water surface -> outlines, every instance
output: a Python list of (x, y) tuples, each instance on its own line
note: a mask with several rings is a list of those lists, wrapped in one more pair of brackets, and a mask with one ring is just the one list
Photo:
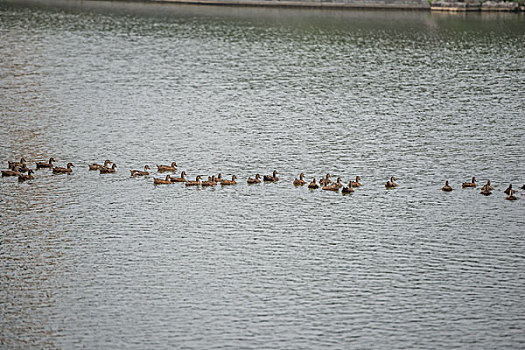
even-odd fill
[[(76, 164), (71, 177), (38, 170), (35, 180), (20, 184), (13, 178), (0, 179), (0, 346), (8, 348), (381, 348), (524, 348), (525, 291), (524, 197), (511, 203), (502, 192), (512, 182), (516, 188), (525, 182), (524, 132), (525, 20), (522, 14), (431, 14), (426, 12), (332, 11), (201, 7), (113, 2), (4, 2), (0, 2), (0, 160), (4, 163), (24, 156), (31, 163), (54, 157), (59, 165)], [(152, 178), (130, 179), (128, 170), (174, 161), (193, 178), (200, 174), (237, 174), (238, 186), (208, 189), (186, 188), (178, 184), (154, 187)], [(359, 175), (364, 185), (351, 196), (293, 187), (291, 182), (302, 171), (309, 179), (329, 173), (346, 181)], [(481, 182), (490, 179), (496, 191), (489, 198), (459, 185), (474, 176)], [(102, 175), (87, 170), (87, 164), (108, 158), (118, 165), (116, 175)], [(247, 186), (246, 177), (278, 169), (280, 182)], [(387, 192), (382, 184), (395, 175), (400, 188)], [(447, 178), (456, 191), (444, 194), (439, 190)]]

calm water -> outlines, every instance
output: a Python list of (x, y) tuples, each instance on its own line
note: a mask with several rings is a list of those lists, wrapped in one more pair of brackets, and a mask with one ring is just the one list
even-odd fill
[[(258, 348), (496, 349), (525, 347), (525, 190), (518, 193), (519, 201), (507, 202), (502, 192), (510, 182), (516, 187), (525, 183), (525, 16), (512, 14), (454, 15), (419, 12), (342, 12), (194, 7), (104, 2), (0, 2), (0, 164), (23, 156), (31, 163), (54, 157), (59, 165), (74, 162), (74, 175), (53, 176), (49, 171), (37, 171), (35, 180), (20, 184), (13, 178), (0, 179), (0, 348)], [(208, 189), (186, 188), (178, 184), (154, 187), (152, 178), (130, 179), (129, 170), (174, 161), (193, 178), (199, 174), (238, 174), (238, 186)], [(360, 174), (363, 186), (351, 196), (293, 187), (291, 182), (301, 171), (310, 179), (330, 172), (346, 181)], [(460, 184), (475, 175), (480, 182), (490, 179), (496, 189), (491, 197), (480, 196), (479, 190), (462, 190)], [(279, 183), (248, 186), (244, 180), (258, 172), (268, 174), (275, 168), (281, 173)], [(102, 175), (87, 170), (87, 164), (108, 158), (118, 165), (116, 175)], [(394, 174), (400, 187), (387, 192), (382, 184)], [(456, 190), (448, 194), (439, 191), (446, 178)]]

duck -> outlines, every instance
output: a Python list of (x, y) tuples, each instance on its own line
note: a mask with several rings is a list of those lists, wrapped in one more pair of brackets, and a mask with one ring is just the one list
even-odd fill
[(513, 190), (511, 190), (507, 197), (504, 198), (507, 200), (517, 200), (517, 198), (514, 193), (516, 192)]
[(342, 188), (342, 192), (343, 196), (345, 194), (350, 194), (354, 192), (353, 185), (354, 182), (353, 181), (349, 181), (348, 187), (344, 187)]
[(358, 181), (362, 180), (360, 178), (360, 176), (356, 176), (356, 177), (355, 181), (352, 181), (352, 186), (353, 188), (357, 187), (361, 187), (363, 185)]
[(199, 175), (197, 176), (196, 177), (195, 181), (186, 181), (185, 185), (188, 186), (196, 186), (201, 185), (201, 176)]
[(216, 178), (215, 176), (211, 176), (210, 178), (209, 176), (207, 181), (203, 181), (201, 182), (201, 186), (206, 187), (216, 186), (217, 184)]
[(308, 188), (311, 189), (318, 189), (319, 187), (320, 186), (316, 183), (316, 179), (314, 177), (313, 180), (309, 183)]
[(141, 176), (145, 176), (149, 175), (149, 172), (146, 170), (151, 170), (148, 164), (144, 166), (144, 171), (138, 170), (130, 170), (131, 174), (132, 177)]
[(18, 181), (22, 182), (28, 180), (33, 180), (34, 178), (32, 174), (34, 172), (30, 168), (27, 175), (23, 174), (18, 175)]
[(171, 171), (174, 172), (176, 171), (177, 166), (176, 162), (172, 162), (171, 165), (157, 165), (157, 168), (159, 172)]
[(25, 166), (25, 164), (26, 160), (22, 157), (20, 160), (20, 162), (14, 162), (8, 161), (8, 168), (12, 170), (14, 170), (15, 167), (21, 167)]
[(445, 184), (442, 188), (442, 191), (449, 192), (453, 190), (453, 189), (449, 184), (447, 179), (445, 182)]
[(223, 178), (222, 180), (222, 173), (220, 173), (216, 176), (215, 177), (215, 181), (219, 183), (222, 182)]
[(18, 166), (11, 170), (3, 170), (1, 171), (2, 177), (13, 176), (20, 176), (21, 174), (20, 169)]
[(319, 182), (319, 183), (321, 186), (328, 185), (330, 182), (331, 184), (330, 175), (328, 172), (325, 177), (326, 178), (321, 178)]
[(326, 185), (322, 187), (322, 190), (338, 191), (343, 186), (341, 182), (341, 178), (339, 177), (338, 176), (337, 182), (330, 185)]
[(276, 176), (278, 173), (275, 169), (272, 174), (273, 175), (264, 175), (263, 180), (263, 181), (268, 182), (275, 182), (279, 180), (280, 179)]
[(514, 192), (515, 192), (512, 188), (512, 184), (508, 184), (510, 185), (507, 187), (508, 188), (504, 190), (504, 193), (508, 195)]
[(491, 190), (487, 187), (483, 186), (483, 188), (481, 190), (480, 194), (487, 196), (491, 195), (492, 194)]
[(103, 162), (105, 163), (102, 165), (94, 163), (89, 165), (89, 170), (100, 170), (100, 169), (108, 167), (108, 165), (112, 163), (109, 159), (107, 159)]
[(115, 173), (117, 165), (114, 162), (111, 168), (107, 167), (104, 167), (100, 168), (100, 174), (104, 174)]
[(60, 167), (53, 167), (53, 173), (58, 174), (71, 174), (74, 166), (72, 163), (68, 163), (66, 168)]
[(520, 188), (523, 190), (525, 190), (525, 184)]
[(293, 185), (298, 186), (302, 186), (306, 184), (306, 181), (302, 178), (304, 178), (304, 173), (302, 173), (299, 175), (299, 179), (296, 178), (293, 182)]
[(155, 178), (154, 179), (154, 185), (163, 184), (171, 184), (170, 175), (167, 175), (165, 179)]
[(236, 175), (232, 175), (232, 179), (230, 180), (228, 180), (224, 179), (220, 181), (221, 185), (235, 185), (236, 183)]
[(483, 188), (481, 189), (486, 188), (491, 191), (493, 190), (493, 186), (492, 188), (491, 183), (489, 179), (486, 184), (482, 187)]
[(250, 184), (256, 184), (261, 182), (261, 178), (260, 174), (256, 174), (254, 179), (250, 177), (247, 179), (247, 183)]
[(36, 162), (36, 169), (47, 168), (52, 168), (53, 166), (52, 162), (53, 163), (55, 161), (54, 158), (51, 157), (48, 163), (42, 162)]
[(170, 178), (172, 182), (187, 182), (187, 179), (185, 177), (186, 174), (185, 171), (182, 171), (180, 177), (172, 177)]
[(462, 188), (465, 188), (476, 187), (476, 178), (474, 177), (472, 177), (472, 181), (470, 182), (466, 182), (462, 183)]
[(389, 181), (388, 180), (385, 184), (385, 188), (388, 189), (394, 188), (398, 186), (397, 182), (396, 184), (395, 182), (395, 178), (392, 176)]

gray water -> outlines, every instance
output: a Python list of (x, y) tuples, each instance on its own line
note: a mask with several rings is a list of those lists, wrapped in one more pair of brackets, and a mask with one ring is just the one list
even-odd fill
[[(391, 349), (516, 349), (525, 347), (525, 198), (520, 190), (516, 202), (507, 201), (502, 191), (511, 183), (517, 188), (525, 183), (525, 16), (513, 14), (481, 14), (455, 15), (420, 12), (316, 11), (156, 5), (139, 3), (55, 1), (50, 2), (4, 1), (0, 3), (0, 162), (25, 157), (32, 166), (53, 156), (61, 167), (70, 161), (76, 166), (72, 175), (55, 175), (39, 169), (34, 180), (19, 184), (16, 178), (0, 178), (0, 348), (67, 348), (324, 349), (328, 348)], [(129, 170), (175, 161), (188, 175), (237, 174), (237, 186), (202, 189), (179, 185), (153, 186), (156, 170), (147, 178), (130, 178)], [(345, 182), (359, 174), (363, 184), (352, 196), (291, 185), (300, 172), (317, 179), (329, 172)], [(88, 164), (108, 158), (117, 163), (117, 174), (104, 175), (88, 171)], [(474, 175), (481, 184), (490, 179), (495, 189), (492, 197), (481, 196), (478, 189), (460, 189)], [(279, 182), (247, 186), (246, 178), (257, 173), (268, 174), (278, 169)], [(400, 186), (386, 191), (384, 183), (393, 175)], [(445, 194), (439, 189), (448, 178), (455, 191)]]

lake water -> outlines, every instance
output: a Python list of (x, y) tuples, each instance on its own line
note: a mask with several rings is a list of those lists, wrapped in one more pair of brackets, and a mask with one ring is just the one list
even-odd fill
[[(330, 11), (177, 6), (137, 3), (73, 1), (1, 1), (0, 6), (0, 162), (24, 158), (31, 164), (54, 157), (60, 167), (71, 161), (75, 166), (72, 176), (38, 170), (34, 180), (19, 184), (16, 178), (0, 178), (0, 348), (43, 348), (348, 349), (516, 349), (525, 347), (525, 192), (519, 190), (517, 202), (506, 201), (503, 191), (511, 182), (516, 189), (525, 183), (525, 16), (514, 14), (437, 14), (425, 12)], [(173, 161), (193, 179), (196, 175), (237, 174), (239, 185), (221, 188), (188, 188), (179, 184), (154, 187), (155, 166)], [(352, 196), (291, 185), (302, 171), (308, 180), (328, 173), (347, 181), (359, 174), (363, 184)], [(116, 175), (88, 171), (88, 164), (108, 158), (118, 164)], [(493, 196), (481, 196), (478, 189), (460, 189), (474, 175), (481, 184), (490, 179), (494, 187)], [(246, 177), (270, 172), (279, 170), (279, 182), (247, 186)], [(154, 169), (149, 178), (130, 178), (129, 169), (141, 169), (147, 163)], [(383, 185), (393, 175), (400, 186), (389, 191)], [(439, 190), (447, 179), (455, 189), (449, 194)]]

